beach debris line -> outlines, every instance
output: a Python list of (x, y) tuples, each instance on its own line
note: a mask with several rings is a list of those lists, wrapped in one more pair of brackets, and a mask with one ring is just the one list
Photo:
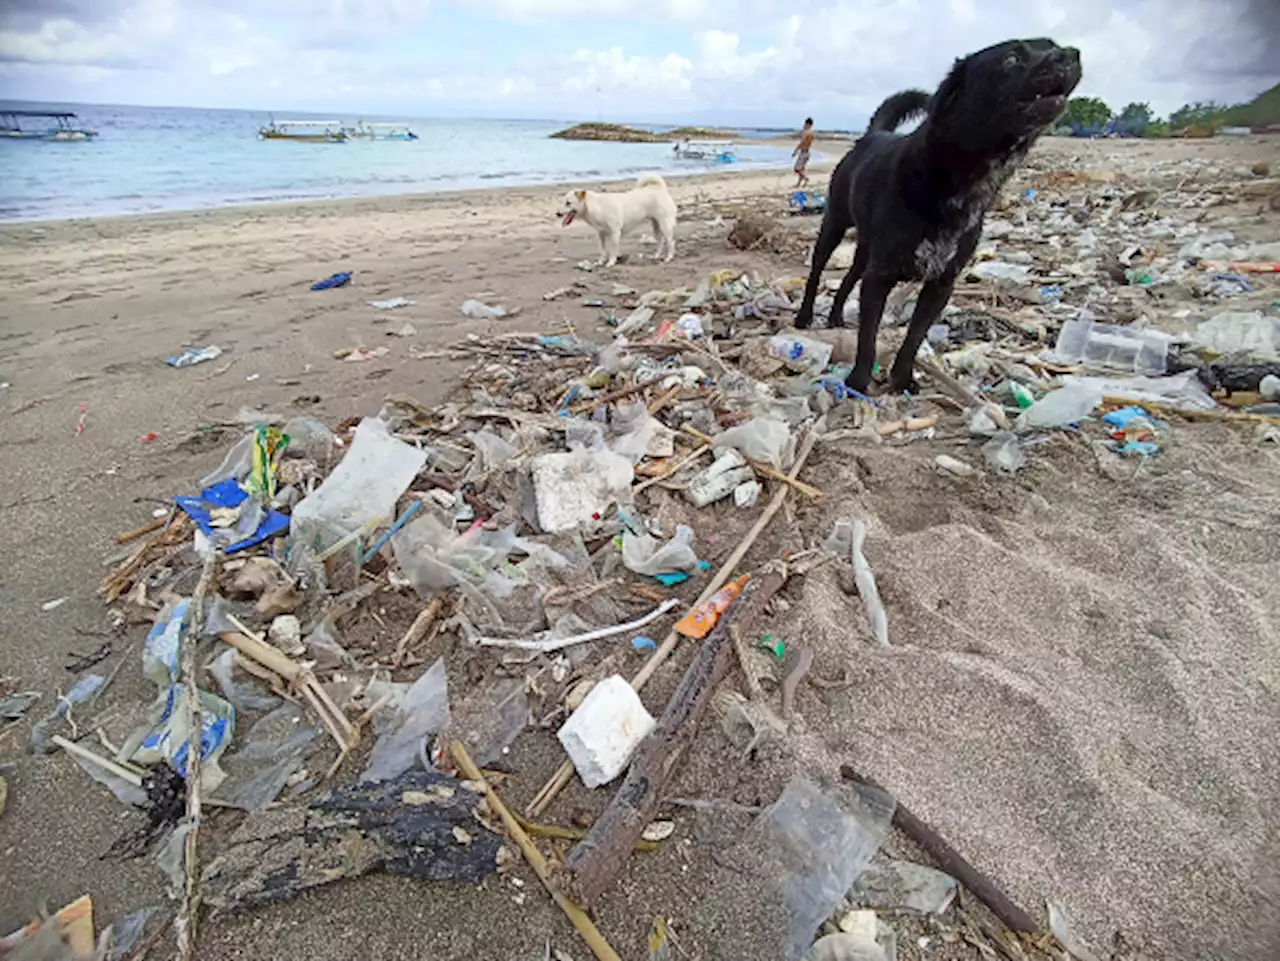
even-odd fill
[[(477, 884), (504, 867), (509, 836), (598, 958), (618, 956), (574, 900), (596, 905), (644, 845), (684, 843), (683, 816), (664, 799), (714, 707), (739, 765), (794, 752), (822, 697), (850, 697), (854, 674), (810, 638), (770, 622), (790, 605), (812, 603), (791, 585), (822, 567), (849, 581), (849, 646), (888, 646), (890, 617), (907, 618), (892, 589), (892, 528), (859, 506), (835, 503), (823, 472), (878, 447), (911, 455), (940, 496), (1001, 492), (1035, 480), (1038, 466), (1067, 444), (1099, 444), (1140, 470), (1192, 418), (1273, 427), (1275, 284), (1251, 273), (1246, 284), (1214, 276), (1195, 258), (1237, 259), (1234, 241), (1206, 241), (1193, 258), (1118, 249), (1116, 258), (1151, 270), (1143, 283), (1112, 277), (1098, 252), (1095, 267), (1043, 263), (1037, 224), (1059, 231), (1069, 249), (1090, 228), (1095, 252), (1132, 229), (1107, 213), (1118, 201), (1102, 198), (1077, 221), (1063, 206), (1079, 199), (1047, 184), (994, 216), (978, 263), (992, 263), (965, 281), (919, 357), (920, 388), (902, 396), (856, 394), (844, 387), (851, 351), (847, 330), (787, 330), (800, 290), (795, 278), (726, 267), (672, 289), (641, 291), (587, 277), (550, 295), (611, 303), (591, 340), (575, 328), (468, 336), (432, 352), (396, 343), (407, 358), (465, 360), (469, 366), (440, 405), (397, 393), (369, 416), (336, 424), (248, 409), (221, 467), (191, 485), (157, 516), (130, 517), (100, 592), (120, 623), (151, 619), (142, 661), (158, 692), (147, 726), (106, 754), (87, 744), (105, 675), (84, 674), (35, 726), (42, 749), (55, 745), (125, 802), (156, 812), (176, 851), (195, 841), (200, 807), (223, 806), (234, 833), (227, 849), (187, 852), (173, 864), (188, 898), (176, 925), (190, 951), (200, 926), (194, 903), (239, 910), (371, 870)], [(829, 920), (847, 938), (882, 945), (886, 918), (849, 918), (842, 905), (854, 882), (888, 912), (900, 902), (970, 926), (954, 894), (957, 881), (986, 901), (1011, 930), (1037, 931), (1037, 924), (899, 806), (872, 789), (851, 800), (802, 775), (749, 805), (704, 798), (702, 811), (759, 815), (744, 837), (774, 858), (784, 838), (801, 838), (802, 864), (749, 867), (762, 895), (788, 912), (776, 956), (802, 957)], [(539, 819), (577, 774), (589, 791), (623, 780), (589, 829), (522, 821), (503, 804), (476, 760), (521, 779), (520, 752), (532, 740), (568, 756), (525, 809)], [(1209, 314), (1187, 339), (1121, 324), (1121, 305), (1171, 284)], [(945, 874), (873, 858), (891, 820), (922, 844)], [(661, 711), (641, 695), (680, 645), (687, 667)], [(461, 311), (483, 321), (515, 313), (476, 299)], [(19, 718), (35, 699), (10, 693), (0, 705)], [(356, 347), (342, 357), (370, 360), (394, 349)], [(567, 860), (555, 879), (539, 844)], [(424, 837), (429, 857), (409, 851), (405, 837)]]

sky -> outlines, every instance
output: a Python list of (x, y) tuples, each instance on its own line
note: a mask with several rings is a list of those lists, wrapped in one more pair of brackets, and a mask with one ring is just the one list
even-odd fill
[(671, 0), (27, 0), (0, 0), (0, 98), (68, 102), (292, 110), (428, 117), (490, 117), (793, 126), (811, 114), (821, 127), (858, 128), (886, 95), (908, 87), (934, 88), (955, 58), (1006, 38), (1046, 36), (1081, 49), (1085, 76), (1077, 94), (1101, 96), (1116, 109), (1131, 101), (1146, 101), (1161, 115), (1194, 100), (1245, 101), (1280, 80), (1280, 0)]

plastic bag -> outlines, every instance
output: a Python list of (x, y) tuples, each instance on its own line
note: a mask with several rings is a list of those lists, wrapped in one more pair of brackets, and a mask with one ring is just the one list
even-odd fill
[(250, 729), (245, 743), (226, 759), (227, 777), (215, 794), (217, 798), (246, 811), (260, 811), (277, 798), (288, 780), (319, 746), (320, 731), (308, 724), (297, 705), (283, 704), (260, 719)]
[(50, 749), (50, 739), (56, 728), (74, 705), (88, 701), (105, 683), (105, 679), (102, 675), (92, 674), (80, 678), (58, 702), (51, 713), (31, 727), (30, 746), (34, 754), (46, 754)]
[(642, 575), (652, 577), (662, 573), (691, 572), (698, 568), (698, 558), (693, 548), (694, 531), (686, 525), (679, 525), (673, 538), (665, 542), (647, 534), (638, 535), (624, 529), (622, 536), (622, 556), (624, 564), (629, 570)]
[(465, 743), (476, 764), (483, 767), (497, 760), (522, 732), (529, 720), (529, 709), (525, 683), (522, 677), (499, 677), (485, 688), (474, 693), (457, 709), (450, 724), (450, 735)]
[(224, 698), (238, 711), (270, 710), (280, 703), (277, 697), (260, 694), (251, 683), (238, 683), (233, 679), (236, 652), (234, 648), (226, 647), (221, 654), (209, 663), (208, 670), (215, 680)]
[(1120, 398), (1130, 402), (1160, 404), (1184, 410), (1213, 410), (1217, 405), (1198, 379), (1193, 369), (1178, 374), (1164, 377), (1106, 378), (1102, 377), (1063, 377), (1064, 383), (1084, 386), (1095, 389), (1102, 395)]
[(229, 479), (242, 480), (249, 474), (252, 464), (253, 438), (252, 434), (247, 434), (234, 444), (227, 453), (218, 468), (200, 480), (199, 485), (202, 490)]
[(475, 299), (468, 299), (463, 302), (460, 308), (463, 315), (476, 320), (489, 320), (508, 316), (510, 312), (504, 305), (492, 306)]
[(403, 693), (403, 698), (393, 707), (394, 717), (384, 732), (379, 735), (364, 771), (361, 775), (360, 780), (377, 782), (394, 778), (417, 764), (419, 748), (424, 737), (442, 731), (448, 727), (450, 719), (446, 673), (443, 658), (439, 660)]
[(982, 446), (982, 452), (987, 463), (994, 468), (1010, 474), (1026, 466), (1027, 458), (1015, 434), (1009, 431), (998, 431)]
[[(187, 693), (185, 686), (175, 684), (164, 689), (153, 711), (153, 721), (134, 732), (122, 747), (117, 760), (150, 766), (166, 760), (181, 776), (186, 777), (190, 735)], [(235, 710), (227, 701), (206, 691), (199, 691), (199, 705), (201, 757), (201, 784), (210, 792), (217, 787), (225, 776), (218, 762), (221, 755), (233, 738)]]
[(729, 857), (760, 877), (773, 899), (781, 900), (792, 920), (782, 953), (787, 959), (799, 959), (807, 953), (817, 930), (842, 901), (887, 836), (895, 805), (890, 795), (861, 785), (852, 795), (855, 807), (847, 810), (839, 794), (826, 792), (804, 776), (795, 776), (780, 796), (756, 821)]
[(749, 459), (768, 464), (776, 468), (781, 467), (790, 436), (786, 422), (762, 417), (755, 417), (715, 436), (713, 445), (716, 450), (735, 448)]
[(869, 865), (854, 885), (852, 895), (858, 901), (871, 907), (890, 909), (906, 909), (922, 913), (944, 913), (956, 896), (957, 879), (932, 867), (903, 860), (887, 858)]
[(66, 754), (91, 778), (106, 787), (121, 803), (140, 808), (150, 807), (146, 791), (141, 787), (122, 777), (114, 771), (100, 764), (92, 762), (78, 754), (67, 751)]
[(1103, 392), (1091, 383), (1072, 382), (1050, 392), (1021, 413), (1015, 421), (1015, 430), (1021, 432), (1034, 429), (1047, 429), (1062, 428), (1079, 422), (1102, 402)]
[(518, 453), (517, 448), (489, 429), (484, 429), (480, 431), (468, 432), (466, 436), (476, 449), (481, 471), (490, 471), (502, 466)]
[(317, 552), (331, 545), (325, 541), (336, 540), (335, 532), (350, 533), (381, 519), (389, 520), (395, 511), (396, 502), (426, 463), (426, 453), (391, 437), (384, 422), (375, 418), (365, 418), (358, 426), (350, 450), (318, 489), (299, 503), (293, 510), (290, 530), (294, 540)]
[(826, 368), (832, 355), (833, 347), (830, 343), (796, 334), (779, 334), (773, 336), (768, 343), (769, 354), (782, 360), (789, 369), (798, 373), (819, 374)]
[(322, 467), (326, 467), (335, 448), (335, 436), (323, 422), (314, 417), (303, 415), (288, 420), (282, 427), (282, 433), (288, 436), (289, 442), (285, 452), (286, 457), (300, 457), (314, 462)]
[(1246, 312), (1223, 312), (1198, 325), (1192, 337), (1193, 345), (1220, 355), (1233, 355), (1264, 363), (1280, 360), (1280, 317), (1266, 316), (1259, 311)]
[(305, 642), (309, 659), (315, 660), (317, 669), (324, 670), (354, 666), (354, 659), (340, 642), (335, 624), (331, 616), (323, 619), (306, 638)]

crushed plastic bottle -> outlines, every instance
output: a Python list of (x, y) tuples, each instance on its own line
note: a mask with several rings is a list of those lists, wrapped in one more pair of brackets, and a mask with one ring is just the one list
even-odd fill
[(1160, 331), (1149, 329), (1140, 329), (1097, 323), (1088, 312), (1084, 311), (1079, 318), (1065, 321), (1051, 355), (1053, 362), (1061, 364), (1080, 364), (1105, 367), (1128, 371), (1141, 375), (1158, 376), (1165, 374), (1171, 338)]
[(817, 374), (822, 372), (829, 364), (833, 349), (831, 344), (797, 334), (777, 334), (770, 339), (768, 347), (771, 355), (782, 360), (788, 368), (798, 373)]

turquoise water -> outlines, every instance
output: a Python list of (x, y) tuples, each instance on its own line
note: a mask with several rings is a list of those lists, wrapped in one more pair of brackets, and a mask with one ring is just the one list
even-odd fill
[[(358, 141), (339, 144), (305, 144), (257, 140), (256, 131), (270, 118), (261, 112), (89, 105), (9, 105), (16, 108), (73, 110), (100, 137), (88, 142), (0, 141), (0, 221), (24, 221), (127, 214), (321, 198), (422, 193), (483, 187), (625, 178), (650, 170), (666, 174), (707, 170), (713, 165), (676, 160), (666, 144), (622, 144), (551, 140), (547, 135), (566, 125), (555, 121), (436, 120), (395, 117), (289, 114), (277, 119), (336, 119), (351, 127), (358, 121), (406, 121), (421, 138), (416, 142)], [(743, 130), (735, 168), (786, 166), (788, 150), (749, 142), (758, 132)]]

